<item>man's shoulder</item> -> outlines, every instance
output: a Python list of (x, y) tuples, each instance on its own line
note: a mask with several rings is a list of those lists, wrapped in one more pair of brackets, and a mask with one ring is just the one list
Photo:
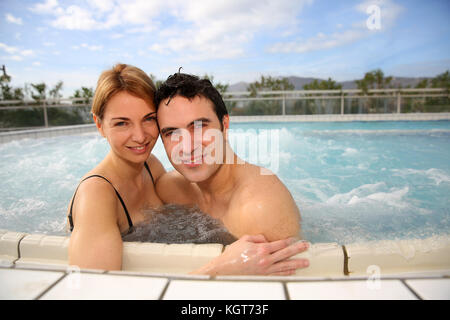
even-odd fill
[(247, 202), (253, 199), (267, 199), (266, 196), (271, 194), (271, 197), (278, 196), (290, 196), (289, 191), (277, 175), (265, 168), (254, 165), (249, 165), (238, 188), (237, 196), (241, 198)]
[(241, 230), (243, 233), (256, 234), (263, 234), (272, 240), (293, 236), (299, 232), (299, 228), (300, 212), (290, 192), (279, 178), (274, 174), (267, 175), (258, 173), (260, 167), (253, 166), (250, 173), (236, 191), (230, 204), (230, 213), (235, 217), (239, 216), (239, 221), (241, 221)]

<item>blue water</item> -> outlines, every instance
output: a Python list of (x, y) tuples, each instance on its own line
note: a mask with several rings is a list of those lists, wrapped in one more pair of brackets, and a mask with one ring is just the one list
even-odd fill
[[(240, 157), (271, 169), (288, 187), (301, 211), (303, 236), (311, 242), (337, 242), (342, 244), (368, 240), (420, 238), (450, 233), (450, 121), (410, 122), (398, 122), (272, 123), (232, 123), (229, 141)], [(97, 134), (14, 141), (0, 146), (0, 229), (65, 235), (65, 215), (69, 200), (81, 176), (101, 161), (108, 151), (108, 144)], [(171, 167), (159, 140), (153, 152), (169, 171)]]

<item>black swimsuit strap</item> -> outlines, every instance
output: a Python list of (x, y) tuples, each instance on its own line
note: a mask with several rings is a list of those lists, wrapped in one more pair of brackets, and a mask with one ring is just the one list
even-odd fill
[(104, 177), (100, 175), (92, 175), (83, 179), (80, 183), (75, 191), (74, 195), (72, 199), (69, 215), (68, 215), (70, 226), (70, 231), (73, 231), (74, 226), (73, 221), (72, 212), (74, 200), (78, 189), (82, 182), (90, 178), (94, 177), (98, 177), (103, 179), (109, 183), (113, 188), (124, 209), (128, 222), (130, 230), (133, 228), (133, 224), (128, 211), (122, 198), (118, 192), (110, 181)]
[(149, 173), (153, 183), (155, 186), (155, 182), (153, 176), (147, 163), (146, 161), (144, 164), (145, 167)]
[[(122, 198), (118, 192), (110, 181), (104, 177), (100, 175), (92, 175), (83, 179), (80, 183), (75, 191), (74, 196), (73, 196), (68, 217), (70, 225), (70, 231), (73, 231), (74, 226), (72, 212), (74, 200), (78, 189), (81, 183), (86, 180), (93, 177), (98, 177), (103, 179), (109, 183), (113, 188), (121, 203), (125, 212), (128, 221), (129, 227), (129, 232), (131, 232), (133, 228), (133, 224), (131, 218), (124, 202)], [(146, 161), (144, 165), (150, 176), (154, 185), (155, 185), (155, 182), (152, 173)]]

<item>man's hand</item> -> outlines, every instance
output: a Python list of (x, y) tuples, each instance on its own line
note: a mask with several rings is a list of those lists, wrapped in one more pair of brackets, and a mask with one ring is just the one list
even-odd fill
[(198, 274), (221, 275), (293, 275), (297, 269), (309, 266), (309, 261), (306, 259), (288, 259), (291, 257), (304, 251), (309, 247), (307, 242), (299, 242), (297, 238), (291, 238), (268, 242), (263, 235), (254, 235), (252, 236), (246, 235), (227, 247), (223, 253), (218, 257), (214, 259), (207, 265), (194, 273)]

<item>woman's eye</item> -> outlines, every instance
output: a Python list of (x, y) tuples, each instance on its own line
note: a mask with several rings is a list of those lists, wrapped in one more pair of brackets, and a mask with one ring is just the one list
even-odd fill
[(149, 117), (145, 119), (145, 120), (149, 122), (156, 121), (156, 117), (152, 116), (153, 117)]

